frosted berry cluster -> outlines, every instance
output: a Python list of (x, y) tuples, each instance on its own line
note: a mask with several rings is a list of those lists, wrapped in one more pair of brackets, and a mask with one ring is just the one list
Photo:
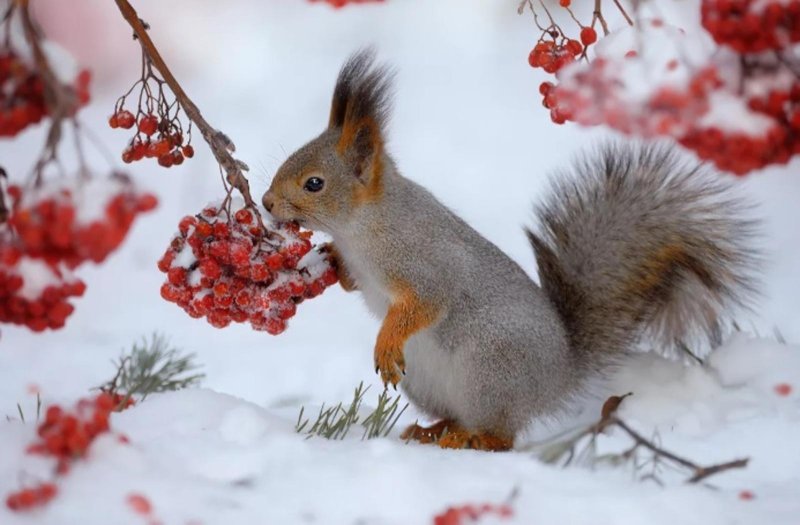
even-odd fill
[(107, 179), (95, 178), (84, 180), (74, 178), (55, 181), (27, 189), (9, 187), (5, 201), (11, 200), (11, 216), (0, 229), (0, 322), (23, 325), (34, 331), (62, 328), (74, 309), (70, 300), (83, 294), (86, 288), (84, 282), (72, 275), (71, 270), (88, 261), (101, 262), (122, 243), (137, 215), (155, 208), (156, 198), (150, 194), (139, 192), (125, 176), (115, 175)]
[(287, 320), (295, 315), (297, 304), (322, 293), (325, 288), (337, 283), (337, 274), (325, 255), (318, 250), (312, 251), (311, 232), (301, 231), (295, 223), (276, 224), (266, 219), (266, 233), (261, 229), (259, 217), (235, 200), (231, 212), (217, 205), (209, 206), (196, 216), (186, 216), (179, 222), (179, 231), (157, 265), (168, 277), (161, 289), (162, 298), (180, 305), (190, 316), (197, 318), (205, 317), (212, 326), (222, 328), (233, 322), (249, 322), (253, 328), (277, 335), (285, 330)]
[[(728, 48), (714, 48), (702, 39), (655, 19), (646, 21), (640, 27), (622, 30), (610, 35), (595, 47), (596, 57), (588, 63), (579, 63), (558, 69), (557, 82), (543, 82), (539, 89), (553, 122), (560, 124), (570, 120), (586, 126), (605, 124), (624, 133), (645, 137), (668, 136), (724, 170), (740, 175), (773, 164), (783, 164), (800, 151), (800, 80), (796, 72), (800, 71), (790, 58), (768, 53), (742, 55)], [(684, 53), (684, 49), (693, 49), (692, 55)]]
[(16, 232), (22, 248), (27, 255), (43, 259), (50, 263), (62, 262), (72, 269), (88, 261), (100, 263), (122, 243), (137, 215), (154, 209), (158, 200), (151, 194), (138, 192), (125, 176), (115, 175), (108, 179), (94, 178), (86, 181), (72, 180), (63, 183), (46, 185), (24, 191), (18, 187), (10, 188), (9, 193), (14, 200), (13, 211), (9, 223)]
[(384, 0), (310, 0), (311, 3), (315, 3), (319, 2), (326, 3), (337, 9), (339, 9), (352, 4), (378, 3), (386, 1)]
[(39, 454), (55, 458), (57, 462), (56, 473), (65, 474), (74, 460), (85, 456), (88, 448), (97, 436), (109, 431), (109, 417), (116, 407), (115, 399), (110, 393), (102, 392), (93, 398), (80, 400), (72, 411), (67, 411), (56, 405), (49, 406), (46, 411), (44, 421), (39, 425), (37, 432), (39, 439), (28, 447), (27, 453)]
[(758, 53), (771, 50), (780, 50), (794, 43), (800, 42), (800, 2), (775, 0), (703, 0), (701, 6), (701, 21), (703, 26), (711, 35), (717, 43), (728, 46), (740, 53)]
[(496, 505), (488, 504), (476, 505), (469, 504), (461, 506), (448, 508), (444, 513), (434, 516), (433, 525), (466, 525), (469, 523), (474, 523), (483, 518), (489, 516), (494, 516), (503, 519), (510, 519), (513, 515), (513, 509), (507, 504)]
[(74, 307), (68, 301), (72, 298), (82, 296), (86, 288), (84, 282), (75, 277), (63, 266), (49, 264), (23, 255), (14, 247), (0, 247), (0, 322), (23, 325), (36, 332), (63, 327), (68, 317), (74, 312)]
[[(45, 87), (40, 75), (29, 67), (14, 51), (7, 47), (0, 47), (0, 137), (7, 137), (14, 136), (27, 127), (40, 121), (47, 115), (48, 111), (45, 98)], [(90, 75), (88, 70), (80, 70), (70, 88), (75, 97), (75, 110), (89, 102), (89, 87)]]
[[(85, 457), (90, 446), (98, 436), (110, 432), (110, 414), (116, 410), (120, 410), (124, 401), (119, 395), (107, 392), (102, 392), (93, 397), (81, 399), (72, 410), (66, 410), (57, 405), (51, 405), (46, 409), (44, 419), (37, 429), (37, 439), (27, 447), (26, 453), (44, 456), (55, 460), (55, 474), (57, 478), (68, 473), (72, 464), (76, 461)], [(17, 512), (26, 511), (46, 504), (57, 495), (57, 485), (52, 482), (45, 482), (16, 491), (7, 496), (6, 505), (9, 509)], [(119, 435), (120, 442), (127, 443), (127, 438)]]
[(190, 158), (194, 156), (194, 150), (190, 143), (184, 141), (184, 137), (175, 120), (167, 114), (163, 116), (139, 111), (139, 118), (129, 111), (120, 107), (109, 119), (109, 125), (113, 128), (130, 129), (136, 126), (136, 134), (122, 153), (122, 159), (126, 164), (146, 158), (154, 158), (163, 167), (169, 167), (182, 164), (185, 158)]

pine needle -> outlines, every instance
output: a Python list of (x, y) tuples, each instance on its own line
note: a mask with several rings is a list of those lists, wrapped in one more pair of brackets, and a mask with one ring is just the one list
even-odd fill
[(200, 368), (194, 362), (194, 354), (181, 355), (179, 350), (171, 346), (165, 337), (156, 333), (149, 340), (145, 339), (138, 343), (134, 343), (130, 351), (119, 358), (114, 364), (117, 370), (114, 378), (98, 388), (103, 391), (115, 393), (125, 396), (125, 403), (130, 397), (137, 396), (143, 401), (149, 394), (178, 390), (198, 385), (205, 375), (196, 371)]
[(402, 414), (407, 409), (408, 404), (399, 409), (400, 394), (392, 398), (386, 390), (378, 397), (377, 406), (362, 422), (359, 415), (364, 396), (369, 389), (361, 382), (354, 390), (353, 398), (346, 408), (341, 402), (335, 406), (326, 408), (326, 405), (322, 405), (313, 423), (309, 418), (304, 419), (305, 407), (301, 407), (295, 427), (295, 431), (305, 435), (307, 439), (315, 436), (329, 439), (340, 440), (345, 438), (352, 427), (360, 422), (364, 429), (362, 440), (388, 436)]

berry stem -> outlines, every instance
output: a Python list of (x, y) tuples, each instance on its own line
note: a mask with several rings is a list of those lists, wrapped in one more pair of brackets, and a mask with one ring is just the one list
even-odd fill
[(609, 31), (607, 23), (602, 13), (601, 0), (595, 0), (595, 4), (593, 14), (593, 20), (592, 27), (595, 20), (599, 21), (603, 30), (604, 35), (608, 35)]
[(625, 19), (629, 26), (633, 26), (634, 24), (633, 20), (629, 16), (624, 8), (619, 1), (620, 0), (613, 0), (615, 5), (618, 9)]
[(248, 170), (247, 165), (230, 154), (236, 150), (232, 142), (225, 134), (211, 126), (202, 115), (199, 109), (182, 88), (162, 57), (148, 33), (145, 25), (138, 15), (136, 11), (127, 0), (114, 0), (118, 7), (123, 17), (133, 30), (144, 51), (154, 67), (158, 70), (178, 101), (189, 119), (200, 131), (203, 138), (209, 146), (215, 158), (224, 171), (228, 182), (237, 189), (244, 199), (247, 206), (255, 210), (257, 209), (250, 193), (249, 183), (242, 172)]
[(44, 93), (45, 99), (52, 122), (48, 131), (43, 152), (34, 169), (35, 185), (40, 183), (42, 170), (49, 163), (56, 160), (56, 150), (61, 138), (63, 121), (77, 105), (75, 96), (58, 78), (51, 67), (41, 45), (41, 33), (35, 25), (30, 14), (28, 0), (14, 0), (20, 12), (20, 17), (25, 37), (32, 51), (37, 70), (40, 74), (45, 88)]

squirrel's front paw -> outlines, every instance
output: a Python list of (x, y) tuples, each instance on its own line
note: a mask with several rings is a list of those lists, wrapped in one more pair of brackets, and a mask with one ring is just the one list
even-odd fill
[(323, 243), (319, 248), (319, 252), (327, 255), (330, 261), (336, 270), (340, 285), (347, 292), (358, 290), (358, 286), (345, 266), (343, 261), (338, 251), (332, 242)]
[(386, 387), (390, 383), (396, 388), (397, 383), (401, 381), (401, 374), (405, 375), (405, 362), (402, 348), (395, 345), (382, 345), (379, 341), (375, 349), (375, 360), (376, 372), (380, 372), (381, 378)]

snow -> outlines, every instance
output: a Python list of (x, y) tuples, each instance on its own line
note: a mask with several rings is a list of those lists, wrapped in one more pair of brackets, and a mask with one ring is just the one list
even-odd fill
[[(688, 366), (650, 354), (637, 355), (565, 415), (534, 424), (513, 453), (499, 454), (442, 450), (399, 440), (400, 430), (421, 416), (409, 408), (389, 437), (362, 442), (358, 431), (339, 442), (295, 434), (294, 427), (301, 405), (309, 416), (322, 404), (350, 403), (353, 387), (363, 380), (371, 387), (363, 404), (373, 408), (380, 390), (372, 365), (372, 346), (379, 327), (356, 295), (333, 289), (302, 305), (288, 330), (276, 338), (239, 325), (217, 330), (158, 297), (163, 275), (155, 268), (181, 217), (222, 196), (218, 170), (209, 152), (196, 140), (196, 157), (180, 167), (164, 170), (147, 161), (127, 166), (137, 183), (159, 195), (160, 209), (137, 221), (123, 247), (100, 266), (81, 268), (78, 275), (89, 287), (64, 331), (36, 335), (17, 327), (2, 327), (0, 358), (0, 496), (19, 487), (22, 480), (47, 479), (50, 463), (22, 452), (35, 435), (35, 385), (46, 402), (68, 406), (115, 373), (110, 361), (137, 339), (157, 329), (169, 335), (173, 344), (196, 354), (207, 376), (202, 388), (156, 395), (112, 418), (112, 429), (129, 437), (129, 446), (108, 435), (94, 443), (87, 461), (78, 463), (59, 485), (59, 494), (46, 509), (19, 516), (0, 505), (1, 525), (146, 524), (125, 502), (130, 493), (144, 494), (153, 504), (155, 518), (165, 525), (212, 524), (432, 524), (432, 516), (455, 504), (504, 502), (516, 487), (514, 523), (635, 524), (795, 523), (800, 511), (800, 391), (800, 287), (797, 197), (800, 193), (797, 162), (735, 181), (760, 206), (756, 213), (765, 219), (759, 244), (765, 254), (763, 300), (739, 322), (748, 332), (771, 333), (776, 326), (790, 343), (739, 334), (709, 356), (706, 367)], [(237, 155), (252, 166), (253, 196), (259, 196), (283, 158), (325, 126), (332, 83), (343, 59), (358, 46), (375, 43), (381, 56), (398, 67), (398, 80), (389, 147), (404, 174), (420, 182), (534, 275), (534, 260), (520, 226), (530, 220), (531, 202), (540, 198), (549, 173), (608, 133), (551, 123), (535, 89), (546, 78), (525, 60), (538, 35), (529, 16), (516, 16), (515, 5), (468, 0), (394, 0), (339, 10), (301, 1), (233, 2), (223, 10), (213, 1), (175, 0), (138, 6), (179, 79), (212, 124), (224, 130), (237, 143)], [(657, 435), (663, 447), (704, 464), (751, 456), (749, 467), (708, 479), (718, 490), (683, 483), (685, 476), (665, 470), (663, 487), (639, 479), (630, 467), (551, 466), (538, 461), (528, 449), (560, 432), (594, 421), (605, 396), (630, 392), (619, 413), (646, 437)], [(81, 27), (74, 41), (97, 68), (120, 74), (101, 83), (81, 118), (117, 158), (131, 137), (103, 125), (116, 99), (138, 75), (139, 55), (112, 2), (88, 0), (68, 9), (105, 17), (103, 28)], [(0, 141), (0, 164), (15, 178), (28, 173), (43, 138), (41, 126), (12, 142)], [(688, 29), (692, 1), (659, 4), (668, 23)], [(601, 451), (623, 451), (631, 443), (617, 431), (600, 439)], [(102, 154), (90, 149), (89, 162), (106, 167)], [(795, 387), (787, 397), (774, 391), (782, 382)], [(738, 499), (742, 489), (756, 494), (751, 502)], [(68, 149), (61, 153), (66, 166), (72, 161)], [(54, 18), (62, 2), (51, 0)], [(18, 422), (17, 402), (27, 417)]]
[(23, 285), (19, 292), (19, 296), (25, 299), (31, 300), (35, 300), (39, 298), (44, 290), (49, 286), (62, 284), (64, 280), (54, 272), (52, 268), (42, 261), (23, 256), (15, 267), (15, 273), (23, 278)]

